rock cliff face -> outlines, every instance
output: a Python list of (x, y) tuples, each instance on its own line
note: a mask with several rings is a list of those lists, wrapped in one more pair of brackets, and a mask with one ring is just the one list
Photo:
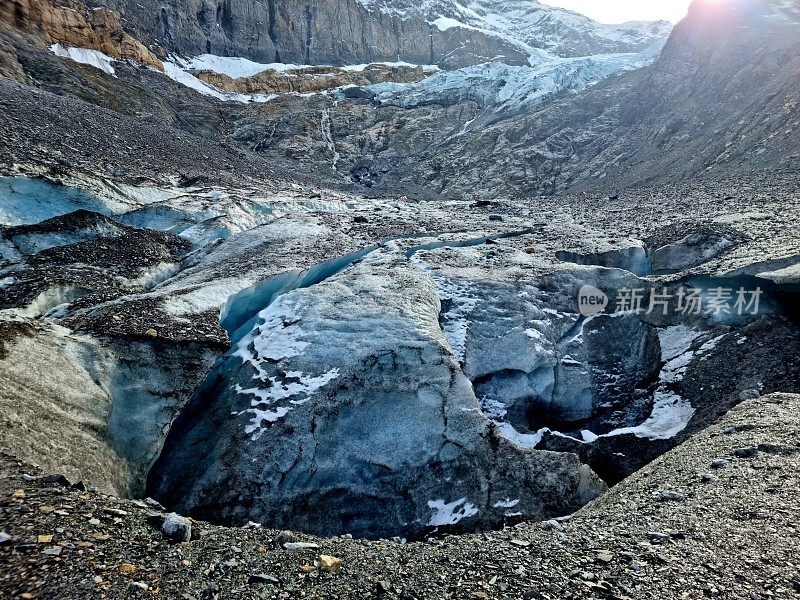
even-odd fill
[(248, 77), (233, 78), (227, 75), (205, 70), (194, 73), (198, 78), (222, 90), (246, 94), (266, 94), (295, 92), (304, 93), (324, 91), (346, 86), (362, 86), (388, 82), (395, 83), (416, 83), (431, 73), (418, 66), (392, 66), (381, 64), (369, 65), (362, 70), (348, 70), (331, 67), (311, 67), (291, 69), (285, 71), (267, 70)]
[[(467, 9), (450, 0), (416, 3), (399, 0), (384, 2), (365, 0), (292, 0), (279, 2), (275, 0), (182, 0), (166, 3), (155, 0), (108, 0), (107, 4), (123, 14), (125, 23), (141, 36), (161, 45), (168, 50), (191, 55), (207, 53), (245, 57), (264, 62), (337, 65), (400, 60), (418, 64), (437, 64), (445, 68), (454, 68), (496, 60), (515, 65), (526, 65), (533, 50), (545, 50), (564, 56), (577, 56), (611, 52), (639, 51), (666, 38), (670, 29), (667, 23), (630, 24), (614, 28), (600, 25), (584, 17), (535, 3), (484, 1), (474, 9)], [(497, 13), (511, 15), (507, 22), (497, 22)]]
[(137, 31), (141, 37), (159, 44), (169, 51), (192, 55), (209, 52), (220, 55), (242, 56), (265, 63), (276, 62), (339, 65), (401, 60), (417, 64), (435, 64), (452, 67), (481, 63), (496, 57), (513, 64), (527, 64), (528, 54), (515, 43), (472, 29), (463, 28), (441, 31), (421, 18), (404, 19), (400, 16), (367, 10), (358, 0), (322, 0), (278, 2), (274, 0), (184, 0), (173, 2), (112, 0), (108, 3), (123, 14), (125, 23)]
[(79, 48), (86, 48), (100, 51), (112, 58), (122, 60), (128, 59), (163, 70), (162, 63), (148, 48), (123, 30), (118, 13), (103, 7), (88, 9), (83, 2), (75, 0), (10, 0), (0, 5), (0, 20), (16, 28), (39, 36), (47, 43), (61, 43)]

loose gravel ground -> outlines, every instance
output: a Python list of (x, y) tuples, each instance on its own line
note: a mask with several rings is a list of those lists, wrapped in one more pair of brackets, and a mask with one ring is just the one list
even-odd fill
[(254, 527), (238, 529), (193, 522), (191, 542), (170, 543), (157, 527), (164, 514), (144, 501), (123, 500), (44, 479), (30, 467), (3, 455), (0, 488), (0, 598), (170, 598), (206, 600), (216, 598), (544, 598), (800, 598), (800, 504), (796, 498), (800, 483), (800, 395), (776, 394), (744, 402), (716, 424), (660, 458), (569, 518), (541, 523), (524, 523), (501, 531), (461, 536), (446, 536), (410, 543), (394, 540), (322, 539)]

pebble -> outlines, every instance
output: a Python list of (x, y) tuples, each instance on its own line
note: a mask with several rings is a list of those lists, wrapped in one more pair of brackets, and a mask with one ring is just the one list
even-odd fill
[(132, 564), (128, 563), (121, 563), (118, 567), (119, 572), (123, 574), (132, 574), (138, 571), (138, 567)]
[(0, 535), (0, 545), (6, 545), (10, 543), (12, 539), (12, 536), (6, 532), (1, 530)]
[(60, 555), (62, 551), (62, 547), (60, 546), (53, 546), (42, 551), (42, 554), (50, 556), (60, 556)]
[(723, 469), (727, 467), (730, 463), (731, 462), (726, 459), (716, 459), (711, 462), (711, 468), (716, 469)]
[(611, 552), (606, 550), (602, 550), (597, 552), (596, 558), (598, 562), (609, 564), (613, 559), (615, 555)]
[(510, 544), (521, 547), (526, 547), (530, 546), (531, 542), (523, 540), (515, 539), (510, 539)]
[(665, 490), (660, 492), (659, 499), (663, 502), (680, 502), (685, 500), (685, 496), (681, 493), (676, 491), (669, 490)]
[(143, 591), (148, 591), (150, 587), (146, 584), (142, 582), (131, 582), (130, 585), (131, 588), (137, 588)]
[(319, 555), (319, 562), (320, 570), (327, 573), (332, 574), (336, 573), (341, 569), (343, 562), (340, 558), (328, 555)]
[(285, 542), (282, 547), (287, 550), (317, 549), (319, 548), (319, 545), (315, 543), (305, 542)]
[(128, 512), (124, 510), (113, 508), (104, 508), (103, 511), (104, 512), (111, 515), (116, 516), (124, 516), (128, 515)]
[(248, 579), (248, 584), (277, 584), (281, 581), (277, 578), (267, 574), (259, 573), (250, 575)]

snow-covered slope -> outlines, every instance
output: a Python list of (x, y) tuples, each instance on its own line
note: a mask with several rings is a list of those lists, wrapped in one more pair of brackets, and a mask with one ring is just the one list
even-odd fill
[(442, 71), (415, 84), (397, 84), (389, 83), (377, 84), (369, 88), (380, 103), (407, 108), (435, 104), (451, 105), (467, 100), (472, 100), (480, 106), (507, 109), (535, 106), (547, 100), (552, 95), (566, 90), (580, 91), (605, 78), (623, 72), (642, 67), (650, 63), (655, 55), (650, 53), (610, 54), (579, 58), (544, 58), (540, 64), (529, 66), (512, 66), (500, 63), (473, 66), (451, 71)]
[(653, 22), (631, 22), (618, 25), (607, 25), (598, 23), (583, 15), (563, 9), (544, 5), (534, 0), (474, 0), (463, 5), (455, 0), (424, 0), (420, 3), (407, 0), (358, 0), (369, 10), (400, 17), (404, 19), (423, 18), (442, 31), (454, 28), (475, 29), (535, 49), (545, 50), (562, 57), (585, 56), (606, 53), (639, 52), (651, 46), (663, 44), (671, 30), (671, 24), (665, 21)]

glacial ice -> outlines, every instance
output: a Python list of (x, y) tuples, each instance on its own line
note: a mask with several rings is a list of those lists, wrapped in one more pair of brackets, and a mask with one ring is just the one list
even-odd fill
[(564, 91), (580, 91), (607, 77), (626, 71), (644, 67), (656, 58), (651, 52), (600, 55), (587, 57), (573, 58), (544, 57), (530, 66), (512, 66), (496, 62), (436, 73), (417, 83), (380, 83), (366, 87), (376, 95), (376, 100), (383, 104), (408, 108), (433, 104), (453, 104), (466, 100), (472, 100), (482, 107), (493, 106), (507, 109), (537, 106), (554, 94)]
[(106, 202), (81, 189), (56, 185), (45, 180), (26, 177), (0, 177), (0, 225), (12, 225), (35, 224), (47, 219), (82, 209), (88, 210), (107, 215), (113, 214)]

